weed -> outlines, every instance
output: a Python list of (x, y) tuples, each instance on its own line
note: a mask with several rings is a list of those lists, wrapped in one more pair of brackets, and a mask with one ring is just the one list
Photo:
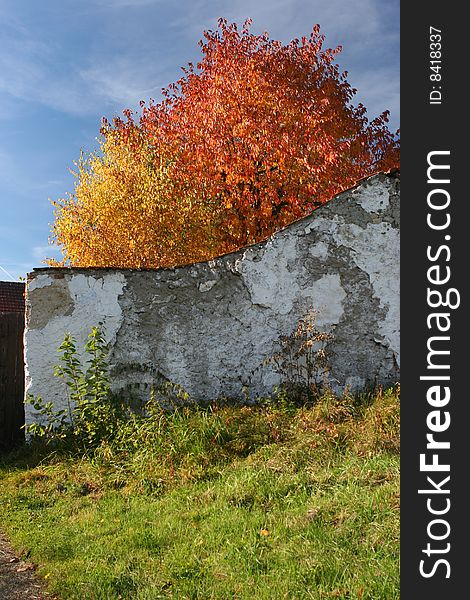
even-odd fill
[(268, 363), (273, 364), (275, 369), (282, 376), (282, 383), (290, 398), (299, 402), (315, 400), (328, 385), (331, 368), (330, 360), (332, 355), (329, 345), (334, 339), (333, 333), (326, 331), (321, 331), (316, 324), (320, 312), (312, 307), (304, 317), (300, 319), (294, 331), (289, 335), (279, 337), (280, 350), (268, 359)]
[(85, 346), (85, 353), (88, 357), (86, 370), (82, 365), (78, 357), (75, 338), (68, 332), (58, 350), (61, 354), (60, 363), (54, 370), (54, 375), (64, 380), (68, 390), (67, 409), (55, 409), (51, 402), (44, 403), (40, 397), (27, 396), (26, 402), (31, 404), (38, 414), (38, 420), (27, 426), (26, 431), (34, 437), (43, 437), (50, 444), (67, 441), (71, 445), (77, 445), (83, 449), (93, 448), (114, 435), (125, 413), (122, 406), (110, 392), (107, 359), (108, 349), (101, 326), (92, 327)]

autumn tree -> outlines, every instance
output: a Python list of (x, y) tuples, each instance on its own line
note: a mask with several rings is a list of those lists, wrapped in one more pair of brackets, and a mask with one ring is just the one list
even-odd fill
[(157, 154), (143, 134), (141, 129), (133, 124), (128, 111), (128, 122), (119, 121), (116, 129), (106, 122), (103, 127), (100, 151), (80, 158), (77, 164), (75, 193), (53, 203), (55, 210), (55, 221), (52, 227), (52, 238), (63, 250), (63, 262), (49, 261), (52, 266), (68, 264), (75, 266), (108, 266), (142, 268), (150, 268), (180, 264), (190, 261), (204, 260), (217, 251), (217, 242), (213, 239), (214, 225), (217, 211), (202, 204), (190, 188), (180, 197), (171, 178), (172, 158), (166, 152)]
[(93, 155), (79, 173), (75, 194), (60, 203), (52, 236), (65, 250), (65, 258), (72, 264), (103, 264), (156, 267), (201, 260), (260, 240), (295, 219), (310, 213), (313, 209), (365, 176), (397, 166), (399, 158), (398, 142), (387, 126), (388, 111), (369, 122), (363, 104), (353, 105), (354, 90), (334, 60), (341, 48), (323, 50), (324, 39), (317, 25), (309, 36), (286, 44), (250, 32), (251, 21), (246, 21), (242, 30), (220, 18), (217, 31), (204, 32), (205, 41), (200, 42), (203, 58), (196, 66), (189, 64), (180, 79), (163, 91), (163, 100), (144, 107), (138, 123), (129, 114), (104, 128), (103, 156)]

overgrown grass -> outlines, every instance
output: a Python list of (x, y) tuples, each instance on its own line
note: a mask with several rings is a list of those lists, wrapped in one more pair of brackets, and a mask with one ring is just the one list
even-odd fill
[(286, 401), (255, 407), (184, 409), (172, 413), (154, 412), (149, 419), (132, 418), (112, 441), (81, 457), (59, 446), (53, 450), (37, 444), (9, 456), (1, 465), (0, 514), (3, 526), (16, 548), (32, 558), (51, 592), (64, 599), (156, 599), (160, 598), (221, 599), (329, 599), (395, 600), (399, 598), (399, 441), (399, 389), (394, 389), (359, 398), (325, 395), (313, 406), (297, 407)]

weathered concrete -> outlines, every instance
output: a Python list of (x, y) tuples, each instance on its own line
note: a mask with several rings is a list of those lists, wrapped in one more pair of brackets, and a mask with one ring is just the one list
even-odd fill
[(320, 309), (319, 326), (333, 330), (333, 375), (342, 384), (357, 387), (377, 383), (389, 384), (399, 379), (399, 176), (381, 174), (363, 181), (355, 188), (341, 194), (309, 216), (294, 223), (262, 243), (208, 262), (178, 268), (149, 271), (101, 269), (38, 269), (28, 276), (27, 295), (26, 368), (27, 392), (63, 406), (65, 399), (64, 383), (51, 375), (58, 360), (57, 350), (66, 332), (71, 332), (82, 348), (91, 327), (102, 321), (111, 348), (110, 359), (114, 389), (132, 389), (142, 395), (148, 394), (149, 385), (158, 381), (169, 379), (197, 398), (213, 399), (221, 395), (240, 396), (242, 386), (248, 386), (251, 394), (267, 393), (280, 378), (264, 361), (275, 352), (279, 335), (289, 335), (310, 307)]

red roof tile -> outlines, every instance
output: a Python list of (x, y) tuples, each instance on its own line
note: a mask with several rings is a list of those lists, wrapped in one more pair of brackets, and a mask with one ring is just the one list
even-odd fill
[(25, 284), (20, 282), (10, 282), (0, 281), (0, 313), (5, 312), (24, 312), (25, 308), (25, 300), (24, 296), (25, 288)]

